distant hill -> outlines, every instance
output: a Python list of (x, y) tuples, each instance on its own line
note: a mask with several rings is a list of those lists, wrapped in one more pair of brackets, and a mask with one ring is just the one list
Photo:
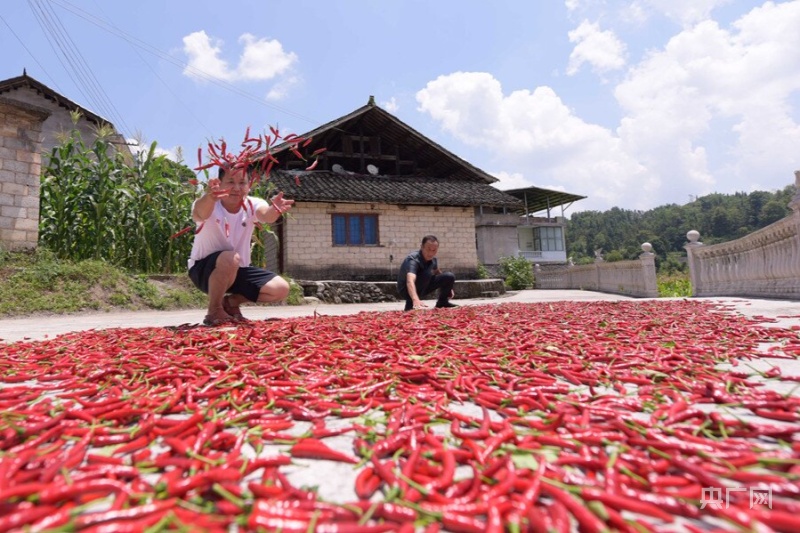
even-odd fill
[(687, 243), (686, 233), (691, 230), (699, 230), (702, 243), (711, 244), (736, 239), (779, 220), (790, 214), (791, 210), (788, 205), (795, 192), (795, 185), (791, 185), (776, 193), (759, 191), (728, 195), (716, 193), (701, 197), (685, 205), (669, 204), (646, 211), (625, 210), (615, 207), (607, 211), (588, 211), (574, 213), (568, 221), (566, 229), (566, 237), (568, 253), (576, 264), (593, 260), (595, 249), (602, 249), (604, 257), (607, 261), (636, 258), (641, 252), (641, 244), (648, 241), (652, 244), (659, 260), (664, 261), (684, 253), (683, 246)]

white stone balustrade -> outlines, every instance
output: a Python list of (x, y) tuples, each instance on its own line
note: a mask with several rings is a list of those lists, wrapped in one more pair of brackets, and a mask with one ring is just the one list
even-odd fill
[(638, 297), (658, 297), (655, 264), (655, 256), (652, 252), (652, 247), (650, 243), (642, 243), (643, 252), (637, 260), (632, 260), (612, 262), (605, 262), (600, 252), (596, 252), (595, 263), (590, 265), (569, 265), (545, 270), (539, 265), (535, 265), (535, 288), (540, 289), (578, 289), (612, 293)]
[(800, 171), (795, 171), (796, 192), (790, 204), (793, 213), (787, 217), (737, 240), (707, 246), (699, 242), (699, 233), (694, 230), (687, 233), (688, 242), (685, 246), (689, 265), (693, 296), (731, 296), (800, 299)]

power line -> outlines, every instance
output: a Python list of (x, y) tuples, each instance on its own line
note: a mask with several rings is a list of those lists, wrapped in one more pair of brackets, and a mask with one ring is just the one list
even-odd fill
[(42, 31), (45, 35), (46, 39), (52, 50), (58, 59), (65, 71), (79, 91), (88, 102), (89, 100), (88, 96), (83, 91), (82, 87), (73, 76), (72, 69), (68, 68), (67, 67), (62, 60), (50, 36), (50, 32), (45, 27), (45, 25), (39, 14), (29, 0), (29, 5)]
[[(123, 119), (105, 92), (85, 59), (56, 14), (46, 0), (29, 0), (29, 4), (49, 41), (52, 36), (61, 54), (69, 65), (69, 69), (61, 62), (65, 69), (70, 70), (77, 77), (79, 89), (90, 102), (104, 115), (110, 118), (124, 134), (129, 130)], [(74, 82), (76, 79), (70, 75)], [(38, 9), (38, 13), (34, 7)]]
[[(213, 136), (212, 130), (207, 126), (203, 122), (191, 109), (186, 103), (184, 99), (178, 96), (172, 88), (158, 73), (142, 55), (136, 47), (129, 42), (130, 47), (142, 62), (161, 83), (175, 98), (184, 108), (191, 117), (207, 132), (209, 137)], [(113, 27), (116, 31), (121, 32), (121, 31), (104, 12), (101, 5), (95, 2), (95, 6), (105, 17), (109, 21), (109, 25)]]
[(109, 33), (123, 39), (147, 52), (163, 59), (203, 79), (241, 96), (251, 100), (261, 105), (316, 125), (319, 121), (279, 106), (267, 102), (262, 98), (243, 90), (238, 87), (195, 67), (191, 66), (185, 62), (111, 25), (65, 0), (49, 0), (54, 3)]

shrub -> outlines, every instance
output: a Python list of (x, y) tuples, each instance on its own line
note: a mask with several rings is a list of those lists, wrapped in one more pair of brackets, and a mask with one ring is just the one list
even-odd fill
[(282, 274), (281, 277), (285, 279), (289, 283), (290, 289), (289, 294), (286, 299), (286, 303), (289, 305), (301, 305), (304, 300), (304, 293), (303, 288), (290, 277), (288, 275)]
[(658, 273), (663, 274), (668, 276), (688, 272), (688, 265), (685, 261), (681, 263), (680, 259), (671, 254), (669, 254), (666, 260), (658, 262)]
[(487, 279), (490, 277), (488, 269), (482, 264), (479, 263), (477, 267), (477, 278), (480, 279)]
[(692, 288), (688, 273), (682, 274), (677, 274), (665, 275), (659, 274), (657, 278), (658, 293), (660, 297), (692, 297)]
[(518, 290), (532, 287), (534, 283), (533, 268), (531, 263), (526, 259), (522, 257), (503, 257), (500, 259), (501, 271), (505, 279), (505, 284), (513, 290)]

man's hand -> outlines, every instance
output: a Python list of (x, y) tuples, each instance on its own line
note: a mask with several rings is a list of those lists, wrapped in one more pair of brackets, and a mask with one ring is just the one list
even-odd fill
[(217, 199), (228, 196), (230, 191), (229, 189), (221, 189), (221, 182), (219, 178), (210, 178), (207, 183), (207, 187), (215, 199)]
[(413, 308), (416, 309), (423, 309), (428, 307), (428, 305), (424, 303), (424, 302), (418, 299), (417, 300), (413, 300)]
[(282, 214), (289, 210), (295, 202), (294, 200), (284, 199), (283, 192), (279, 192), (278, 194), (271, 198), (271, 203), (273, 208), (280, 214)]

